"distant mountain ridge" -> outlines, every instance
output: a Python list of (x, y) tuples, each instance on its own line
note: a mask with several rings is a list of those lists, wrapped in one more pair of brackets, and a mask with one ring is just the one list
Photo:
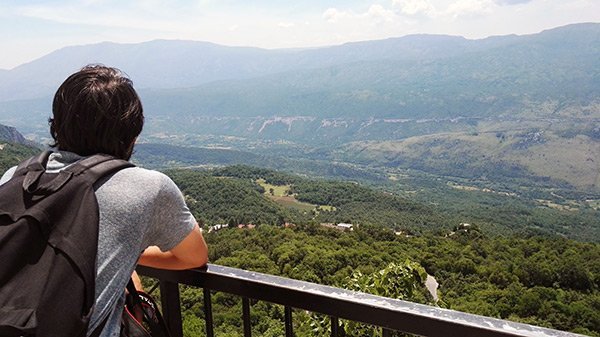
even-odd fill
[[(519, 118), (527, 111), (535, 111), (539, 105), (555, 107), (549, 110), (544, 107), (544, 119), (550, 115), (572, 114), (573, 109), (582, 117), (597, 117), (598, 93), (600, 89), (600, 79), (596, 69), (600, 69), (600, 24), (590, 23), (561, 27), (530, 35), (492, 37), (480, 40), (469, 40), (459, 37), (431, 35), (414, 35), (384, 40), (349, 43), (339, 46), (302, 50), (270, 50), (240, 47), (226, 47), (208, 43), (184, 41), (153, 41), (139, 44), (121, 45), (111, 43), (65, 48), (40, 59), (0, 74), (0, 121), (29, 131), (49, 116), (50, 98), (58, 84), (72, 71), (89, 62), (102, 62), (120, 67), (132, 77), (143, 98), (149, 128), (173, 130), (188, 133), (199, 127), (192, 121), (213, 118), (259, 118), (285, 117), (323, 119), (346, 119), (341, 123), (363, 124), (372, 119), (482, 118), (500, 116)], [(213, 129), (218, 133), (231, 134), (225, 129)], [(40, 96), (44, 98), (18, 100), (24, 97)], [(269, 132), (261, 132), (260, 137), (268, 137)], [(242, 129), (234, 123), (229, 129)]]
[[(468, 40), (462, 37), (438, 35), (413, 35), (383, 40), (348, 43), (337, 46), (310, 49), (288, 50), (284, 49), (272, 50), (248, 47), (228, 47), (206, 42), (162, 40), (133, 44), (104, 43), (63, 48), (38, 59), (10, 70), (0, 71), (0, 101), (37, 98), (51, 95), (60, 82), (71, 73), (87, 63), (101, 63), (121, 68), (132, 78), (138, 88), (187, 88), (218, 81), (248, 79), (281, 73), (343, 65), (355, 63), (387, 60), (404, 61), (437, 60), (491, 50), (537, 39), (543, 44), (545, 39), (555, 36), (567, 35), (572, 43), (581, 40), (594, 41), (598, 39), (600, 24), (578, 24), (558, 28), (531, 35), (492, 37), (480, 40)], [(592, 45), (586, 48), (598, 49)]]
[[(384, 40), (348, 43), (343, 45), (310, 49), (280, 50), (271, 50), (249, 47), (229, 47), (201, 41), (159, 40), (133, 44), (122, 44), (107, 42), (90, 45), (65, 47), (33, 61), (10, 70), (0, 70), (0, 85), (9, 90), (8, 84), (34, 84), (39, 94), (44, 94), (44, 89), (52, 84), (56, 84), (71, 73), (86, 64), (100, 63), (117, 67), (126, 71), (135, 81), (137, 86), (144, 88), (185, 88), (221, 80), (242, 79), (299, 69), (317, 68), (337, 64), (390, 58), (413, 59), (419, 57), (436, 57), (461, 51), (467, 46), (469, 41), (461, 37), (425, 35), (412, 35), (403, 37)], [(16, 98), (35, 98), (33, 91), (17, 94)], [(40, 78), (39, 73), (45, 74), (44, 78)]]

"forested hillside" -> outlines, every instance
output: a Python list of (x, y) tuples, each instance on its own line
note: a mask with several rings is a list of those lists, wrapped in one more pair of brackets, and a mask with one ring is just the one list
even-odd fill
[[(540, 202), (532, 199), (506, 195), (502, 192), (468, 189), (464, 186), (440, 184), (429, 180), (370, 187), (363, 183), (336, 180), (310, 179), (297, 175), (259, 168), (238, 165), (208, 171), (176, 170), (166, 171), (182, 189), (196, 215), (208, 224), (225, 223), (282, 224), (286, 222), (349, 223), (384, 226), (398, 231), (403, 230), (417, 233), (451, 229), (461, 223), (475, 223), (490, 235), (522, 234), (557, 235), (587, 241), (598, 241), (600, 230), (600, 211), (590, 207), (563, 209), (556, 207), (540, 207)], [(413, 184), (427, 190), (419, 193), (409, 190)]]
[(0, 176), (9, 168), (15, 165), (22, 160), (31, 156), (39, 152), (40, 150), (32, 146), (32, 142), (27, 141), (15, 128), (6, 126), (0, 124)]
[[(586, 244), (560, 238), (520, 237), (489, 237), (475, 228), (471, 231), (460, 231), (451, 236), (428, 234), (423, 236), (409, 237), (394, 235), (391, 231), (375, 227), (361, 228), (349, 233), (313, 224), (284, 229), (280, 227), (260, 226), (254, 229), (224, 229), (206, 235), (210, 250), (210, 259), (213, 263), (342, 287), (352, 287), (358, 271), (367, 276), (389, 267), (390, 263), (405, 267), (407, 261), (417, 262), (440, 283), (438, 305), (458, 310), (596, 336), (600, 336), (600, 245)], [(213, 299), (216, 333), (231, 336), (242, 336), (240, 299), (224, 294), (217, 294)], [(283, 308), (265, 303), (253, 302), (251, 310), (253, 334), (263, 336), (277, 336), (282, 334)], [(201, 290), (187, 288), (182, 295), (184, 311), (184, 328), (186, 336), (201, 335), (204, 325), (201, 307)], [(299, 336), (327, 335), (324, 330), (315, 329), (314, 319), (298, 311), (295, 315), (295, 333)], [(432, 303), (418, 277), (415, 281), (416, 292), (407, 299), (424, 303)], [(347, 336), (357, 336), (355, 331), (349, 331)]]
[(40, 149), (36, 148), (32, 142), (25, 139), (22, 134), (13, 127), (0, 124), (0, 177), (9, 168), (17, 164), (22, 160), (30, 157), (40, 152)]
[[(355, 223), (363, 225), (384, 225), (392, 228), (418, 230), (451, 225), (439, 215), (435, 214), (428, 208), (400, 197), (380, 192), (349, 182), (315, 181), (270, 171), (237, 166), (213, 171), (212, 173), (181, 170), (167, 172), (181, 188), (194, 214), (206, 224), (228, 223), (233, 225), (250, 223), (280, 225), (287, 223)], [(288, 191), (278, 199), (257, 182), (260, 178), (271, 184), (280, 184), (287, 185)]]
[[(440, 283), (441, 306), (459, 310), (597, 336), (600, 332), (600, 296), (599, 292), (600, 246), (596, 243), (580, 243), (551, 234), (544, 229), (544, 221), (552, 221), (552, 215), (540, 213), (527, 213), (537, 219), (539, 228), (529, 226), (522, 216), (497, 205), (462, 216), (476, 221), (467, 225), (458, 222), (461, 217), (442, 213), (436, 208), (368, 188), (355, 183), (313, 180), (269, 170), (242, 166), (234, 166), (206, 172), (185, 170), (167, 171), (182, 189), (193, 212), (208, 225), (212, 223), (229, 223), (230, 227), (207, 233), (211, 262), (230, 266), (343, 287), (353, 287), (358, 270), (364, 275), (374, 275), (386, 268), (404, 268), (406, 261), (417, 262)], [(233, 317), (239, 317), (240, 299), (217, 293), (215, 310), (217, 331), (232, 336), (241, 335), (241, 322)], [(274, 337), (281, 332), (282, 308), (264, 303), (253, 303), (254, 334)], [(198, 304), (201, 299), (200, 290), (185, 289), (183, 296), (186, 334), (191, 335), (203, 330), (202, 313)], [(325, 335), (327, 326), (315, 329), (315, 317), (300, 313), (296, 317), (299, 336)], [(408, 299), (425, 303), (432, 303), (418, 278), (414, 280), (417, 291)], [(354, 224), (353, 231), (328, 228), (327, 222), (349, 222)], [(259, 224), (256, 228), (236, 228), (240, 224)], [(483, 211), (487, 221), (475, 220), (479, 211)]]
[(7, 169), (17, 164), (22, 160), (39, 153), (39, 149), (20, 144), (6, 143), (0, 142), (0, 175), (4, 173)]

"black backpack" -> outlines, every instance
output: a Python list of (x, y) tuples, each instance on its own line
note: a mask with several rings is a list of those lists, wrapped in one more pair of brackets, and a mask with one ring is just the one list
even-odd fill
[(57, 173), (44, 173), (50, 151), (47, 151), (20, 164), (12, 178), (0, 187), (0, 336), (49, 336), (53, 337), (74, 336), (85, 336), (95, 300), (96, 261), (98, 238), (98, 206), (93, 186), (97, 179), (133, 164), (102, 154), (83, 159)]

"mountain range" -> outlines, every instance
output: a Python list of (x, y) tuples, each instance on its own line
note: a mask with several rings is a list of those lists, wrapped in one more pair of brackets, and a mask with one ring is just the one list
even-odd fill
[(312, 49), (272, 50), (248, 47), (229, 47), (206, 42), (171, 40), (158, 40), (134, 44), (120, 44), (107, 42), (93, 45), (75, 46), (63, 48), (38, 59), (10, 70), (0, 70), (0, 78), (1, 100), (32, 98), (48, 95), (69, 74), (86, 64), (100, 63), (121, 68), (131, 76), (139, 88), (176, 88), (191, 87), (216, 81), (245, 79), (296, 70), (320, 68), (363, 61), (435, 59), (499, 47), (520, 39), (516, 36), (495, 37), (482, 40), (468, 40), (462, 37), (437, 35), (412, 35), (384, 40), (348, 43), (343, 45)]
[[(337, 77), (329, 80), (346, 83), (345, 73), (360, 65), (361, 70), (358, 74), (365, 74), (410, 66), (412, 71), (422, 69), (417, 77), (426, 76), (430, 70), (436, 75), (445, 75), (444, 70), (450, 75), (469, 69), (477, 69), (476, 72), (465, 74), (476, 80), (485, 82), (491, 75), (499, 76), (498, 72), (502, 69), (508, 79), (516, 71), (534, 71), (551, 67), (571, 65), (575, 69), (598, 62), (600, 24), (588, 23), (571, 25), (545, 31), (538, 34), (519, 36), (514, 35), (494, 37), (478, 40), (470, 40), (455, 36), (433, 35), (413, 35), (383, 40), (348, 43), (343, 45), (311, 49), (271, 50), (247, 47), (227, 47), (206, 42), (167, 40), (157, 40), (143, 43), (131, 44), (104, 43), (63, 48), (38, 59), (9, 70), (0, 71), (0, 101), (36, 98), (51, 95), (60, 82), (83, 65), (91, 63), (100, 63), (120, 68), (132, 78), (138, 88), (189, 88), (212, 82), (258, 78), (279, 73), (288, 78), (292, 85), (305, 70), (327, 69), (337, 73)], [(411, 75), (399, 71), (385, 76), (402, 80), (401, 74), (411, 79)], [(315, 72), (309, 72), (304, 76), (314, 76)], [(363, 82), (364, 78), (354, 79), (358, 82)], [(343, 65), (354, 65), (348, 69)], [(583, 74), (572, 74), (580, 78)], [(476, 61), (472, 65), (466, 61)], [(273, 78), (264, 79), (270, 82)]]
[[(477, 40), (441, 35), (413, 35), (383, 40), (358, 42), (322, 48), (269, 50), (245, 47), (228, 47), (205, 42), (160, 40), (134, 44), (105, 43), (64, 48), (34, 61), (0, 73), (0, 123), (15, 126), (26, 135), (43, 141), (46, 136), (52, 93), (66, 76), (87, 63), (102, 63), (120, 68), (132, 78), (144, 102), (146, 125), (140, 141), (237, 149), (257, 152), (274, 150), (308, 156), (318, 160), (340, 160), (362, 164), (413, 167), (438, 173), (471, 177), (488, 177), (498, 168), (510, 175), (517, 169), (519, 177), (532, 175), (550, 177), (583, 188), (600, 189), (598, 154), (600, 139), (600, 23), (584, 23), (550, 29), (537, 34), (500, 36)], [(456, 158), (464, 159), (456, 166)]]
[(245, 117), (308, 116), (318, 118), (352, 118), (364, 120), (371, 118), (407, 118), (512, 116), (539, 103), (557, 103), (556, 113), (571, 107), (586, 107), (597, 101), (597, 94), (600, 90), (600, 24), (589, 23), (561, 27), (533, 35), (492, 37), (479, 40), (468, 40), (461, 37), (436, 35), (414, 35), (384, 40), (359, 42), (323, 48), (296, 50), (269, 50), (254, 48), (220, 46), (204, 42), (158, 40), (139, 44), (122, 44), (108, 43), (64, 48), (34, 61), (0, 73), (0, 95), (2, 122), (9, 124), (11, 116), (44, 111), (47, 115), (49, 108), (48, 99), (65, 77), (85, 64), (102, 63), (120, 68), (130, 76), (143, 97), (148, 116), (160, 119), (173, 118), (173, 126), (189, 125), (181, 120), (210, 117)]

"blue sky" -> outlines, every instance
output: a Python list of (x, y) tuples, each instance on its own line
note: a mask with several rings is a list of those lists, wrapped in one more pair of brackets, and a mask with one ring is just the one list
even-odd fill
[(600, 0), (351, 0), (319, 1), (245, 0), (146, 0), (128, 1), (124, 0), (42, 1), (0, 1), (0, 44), (2, 48), (0, 69), (10, 69), (66, 46), (89, 44), (105, 41), (132, 43), (158, 39), (202, 40), (226, 45), (280, 48), (313, 47), (363, 40), (380, 39), (418, 33), (461, 35), (470, 38), (482, 38), (493, 35), (528, 34), (571, 23), (586, 22), (600, 22)]

